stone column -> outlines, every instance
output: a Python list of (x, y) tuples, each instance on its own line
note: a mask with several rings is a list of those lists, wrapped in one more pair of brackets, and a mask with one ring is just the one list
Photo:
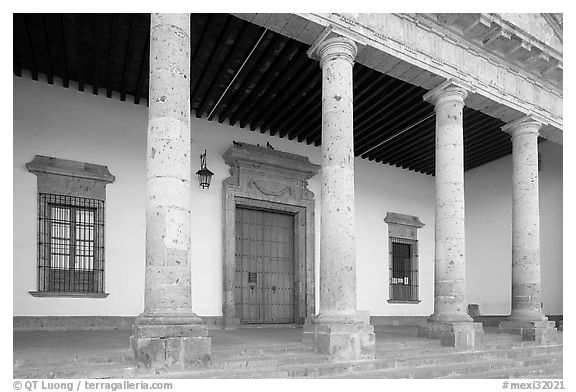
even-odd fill
[(151, 14), (150, 45), (149, 119), (148, 124), (146, 185), (147, 189), (146, 228), (145, 311), (136, 319), (131, 340), (132, 347), (139, 367), (161, 370), (172, 368), (187, 368), (210, 359), (210, 340), (207, 336), (207, 329), (192, 311), (191, 289), (190, 238), (190, 108), (189, 104), (190, 40), (190, 14)]
[(436, 125), (435, 196), (436, 200), (435, 219), (435, 282), (434, 313), (429, 317), (427, 325), (420, 330), (421, 335), (441, 339), (443, 344), (454, 346), (461, 349), (469, 349), (476, 345), (481, 334), (481, 324), (475, 326), (467, 312), (467, 305), (465, 295), (465, 230), (464, 185), (463, 122), (463, 109), (468, 87), (459, 81), (449, 80), (424, 95), (423, 99), (435, 105)]
[(352, 72), (357, 49), (356, 44), (350, 39), (338, 36), (326, 39), (318, 45), (314, 52), (322, 69), (322, 186), (320, 256), (320, 301), (319, 316), (307, 320), (304, 329), (304, 340), (315, 343), (320, 352), (330, 354), (333, 359), (355, 359), (374, 356), (374, 333), (369, 321), (358, 316), (356, 306), (355, 246), (354, 225), (354, 171), (353, 116), (353, 87)]
[(503, 127), (502, 130), (510, 134), (512, 138), (512, 180), (513, 184), (512, 219), (512, 306), (511, 315), (507, 320), (500, 323), (499, 332), (521, 333), (525, 339), (546, 342), (553, 340), (556, 333), (554, 321), (549, 321), (542, 311), (540, 264), (539, 205), (538, 170), (538, 147), (537, 140), (541, 123), (531, 116), (526, 116)]

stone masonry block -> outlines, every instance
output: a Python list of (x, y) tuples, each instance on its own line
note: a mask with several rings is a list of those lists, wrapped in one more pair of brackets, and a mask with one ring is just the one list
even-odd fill
[(507, 320), (500, 322), (498, 332), (499, 333), (518, 334), (522, 335), (523, 340), (536, 342), (540, 344), (552, 344), (558, 340), (558, 334), (554, 321), (536, 321), (514, 320)]
[(430, 322), (419, 327), (419, 336), (435, 339), (440, 339), (442, 345), (455, 347), (458, 351), (468, 351), (480, 348), (483, 342), (483, 329), (481, 323), (465, 322)]
[(343, 361), (368, 358), (374, 358), (375, 354), (375, 337), (372, 325), (353, 321), (345, 323), (327, 323), (317, 322), (313, 319), (307, 319), (304, 326), (303, 337), (303, 342), (315, 345), (318, 352), (329, 355), (331, 360), (336, 361)]
[(207, 337), (183, 337), (161, 338), (138, 338), (131, 336), (131, 344), (139, 371), (154, 371), (158, 373), (170, 370), (181, 370), (205, 366), (210, 362), (211, 356), (211, 339)]

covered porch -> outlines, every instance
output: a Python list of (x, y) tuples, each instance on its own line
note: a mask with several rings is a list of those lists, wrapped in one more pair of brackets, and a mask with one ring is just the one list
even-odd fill
[[(79, 90), (125, 100), (131, 94), (137, 106), (144, 97), (149, 105), (147, 147), (140, 152), (146, 157), (146, 227), (146, 253), (138, 265), (144, 271), (144, 309), (132, 329), (132, 352), (128, 343), (129, 331), (15, 332), (15, 376), (26, 377), (42, 371), (57, 377), (73, 377), (78, 370), (95, 377), (155, 376), (155, 369), (175, 377), (317, 377), (326, 376), (403, 377), (556, 376), (557, 368), (543, 365), (561, 363), (561, 339), (542, 311), (539, 244), (538, 144), (546, 137), (556, 142), (561, 136), (557, 116), (530, 110), (513, 100), (505, 103), (482, 89), (470, 73), (431, 72), (406, 58), (365, 42), (332, 20), (330, 26), (289, 16), (284, 36), (274, 23), (256, 23), (256, 16), (184, 15), (131, 15), (119, 17), (63, 16), (24, 16), (15, 20), (15, 76), (29, 72), (34, 81), (44, 72), (49, 85), (60, 77), (64, 88), (75, 79)], [(402, 168), (434, 178), (434, 214), (426, 222), (435, 228), (434, 293), (427, 298), (434, 312), (426, 324), (386, 328), (371, 324), (357, 304), (355, 158)], [(305, 327), (247, 328), (242, 321), (235, 280), (246, 275), (246, 291), (260, 279), (248, 271), (234, 271), (235, 249), (234, 214), (242, 198), (269, 210), (271, 205), (307, 203), (301, 226), (313, 233), (315, 200), (306, 180), (321, 172), (317, 190), (319, 219), (319, 257), (314, 253), (315, 241), (302, 234), (302, 280), (294, 280), (302, 291), (299, 324)], [(235, 330), (207, 329), (194, 309), (192, 281), (203, 279), (194, 260), (192, 228), (203, 196), (191, 188), (191, 157), (204, 141), (193, 137), (197, 119), (229, 124), (321, 148), (321, 165), (309, 165), (296, 176), (269, 156), (276, 149), (235, 142), (223, 156), (232, 176), (221, 180), (225, 205), (221, 212), (224, 231), (224, 272), (213, 279), (221, 297), (224, 325)], [(475, 323), (467, 313), (464, 220), (464, 173), (513, 153), (513, 242), (511, 322), (501, 324), (500, 331), (517, 333), (498, 335), (495, 328)], [(274, 169), (255, 179), (249, 177), (266, 159)], [(245, 170), (241, 165), (259, 153), (263, 158)], [(289, 27), (299, 27), (306, 37), (297, 40)], [(558, 97), (550, 92), (549, 108), (553, 113)], [(44, 351), (56, 367), (38, 361)], [(226, 159), (235, 154), (243, 159)]]

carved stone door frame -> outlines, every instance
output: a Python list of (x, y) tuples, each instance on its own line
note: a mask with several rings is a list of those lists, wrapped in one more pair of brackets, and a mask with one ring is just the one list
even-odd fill
[(314, 254), (314, 195), (307, 187), (307, 180), (319, 172), (320, 166), (311, 163), (306, 157), (252, 145), (239, 143), (230, 147), (223, 157), (225, 161), (230, 167), (231, 176), (225, 179), (222, 186), (223, 200), (223, 316), (225, 329), (239, 326), (240, 320), (237, 314), (235, 298), (236, 270), (236, 207), (246, 207), (286, 213), (294, 215), (294, 220), (295, 304), (294, 314), (296, 324), (303, 324), (306, 317), (315, 315)]

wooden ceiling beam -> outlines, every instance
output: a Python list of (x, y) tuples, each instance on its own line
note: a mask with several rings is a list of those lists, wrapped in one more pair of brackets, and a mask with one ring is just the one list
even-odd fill
[[(210, 112), (207, 119), (210, 121), (217, 115), (219, 116), (218, 122), (221, 123), (226, 119), (222, 114), (230, 98), (230, 92), (234, 91), (234, 86), (237, 86), (240, 80), (236, 81), (237, 78), (242, 75), (245, 66), (251, 58), (252, 55), (260, 44), (260, 42), (266, 34), (266, 30), (264, 28), (260, 28), (251, 34), (252, 36), (246, 50), (242, 54), (242, 58), (239, 57), (240, 67), (235, 71), (219, 99), (215, 103)], [(239, 49), (241, 45), (234, 45), (234, 51)], [(225, 72), (227, 64), (223, 63)], [(238, 90), (233, 93), (236, 94)], [(249, 23), (245, 24), (249, 26)]]
[(110, 14), (110, 29), (107, 50), (107, 64), (106, 83), (106, 87), (107, 91), (106, 96), (110, 99), (112, 95), (113, 81), (112, 77), (114, 58), (115, 60), (114, 51), (117, 40), (115, 36), (116, 31), (115, 26), (115, 21), (116, 17), (115, 14)]
[[(302, 129), (299, 129), (300, 124), (314, 116), (321, 116), (321, 105), (322, 101), (321, 97), (322, 91), (322, 80), (320, 77), (317, 82), (309, 87), (313, 92), (306, 97), (303, 101), (300, 101), (295, 109), (285, 121), (281, 122), (276, 131), (281, 138), (287, 135), (290, 135), (290, 141), (301, 133)], [(353, 79), (357, 77), (360, 70), (356, 66), (353, 70)], [(302, 114), (303, 111), (308, 111), (308, 114)]]
[(354, 67), (358, 69), (358, 77), (354, 79), (353, 86), (353, 98), (354, 108), (356, 109), (357, 103), (364, 101), (363, 96), (374, 89), (375, 85), (376, 87), (380, 81), (386, 77), (386, 75), (381, 73), (374, 74), (371, 70), (366, 68), (359, 64), (355, 64)]
[[(289, 140), (293, 140), (297, 136), (300, 141), (306, 139), (313, 133), (319, 130), (321, 133), (322, 104), (322, 100), (318, 99), (315, 103), (313, 101), (312, 106), (307, 108), (307, 112), (290, 124), (290, 129), (287, 133)], [(320, 129), (316, 126), (320, 123)], [(302, 136), (306, 133), (305, 137)], [(283, 131), (280, 135), (282, 136)]]
[(322, 108), (322, 90), (318, 89), (307, 96), (298, 109), (295, 110), (289, 117), (278, 126), (277, 131), (282, 138), (295, 129), (297, 124), (301, 124), (303, 119), (307, 118), (316, 111), (320, 111), (318, 114), (322, 115), (321, 106)]
[[(192, 49), (191, 56), (191, 67), (193, 63), (194, 63), (199, 51), (202, 44), (206, 42), (206, 39), (207, 33), (211, 25), (212, 17), (213, 19), (213, 14), (208, 14), (204, 27), (202, 30), (201, 36), (196, 47)], [(197, 15), (191, 15), (191, 23), (194, 19), (195, 18), (193, 17)]]
[(464, 163), (475, 160), (478, 156), (489, 156), (498, 151), (503, 150), (511, 150), (512, 147), (511, 144), (506, 143), (496, 140), (488, 140), (483, 144), (468, 152), (464, 154)]
[[(299, 129), (298, 133), (294, 136), (297, 136), (299, 142), (306, 140), (307, 144), (311, 144), (316, 137), (322, 132), (322, 124), (321, 119), (322, 117), (321, 108), (320, 108), (316, 114), (312, 120), (300, 127), (296, 124), (296, 129)], [(292, 135), (292, 139), (289, 138), (291, 141), (294, 137)]]
[(434, 128), (435, 118), (431, 117), (417, 125), (398, 138), (405, 136), (398, 144), (398, 140), (394, 140), (390, 143), (384, 144), (383, 146), (369, 153), (362, 155), (362, 158), (367, 158), (380, 162), (384, 160), (389, 161), (397, 161), (401, 160), (406, 156), (411, 156), (415, 143), (423, 147), (431, 140), (434, 144), (435, 137)]
[[(426, 105), (419, 104), (409, 109), (401, 106), (397, 106), (387, 111), (386, 114), (380, 117), (371, 123), (357, 126), (358, 132), (355, 139), (354, 148), (358, 155), (364, 154), (380, 143), (391, 137), (396, 133), (430, 115), (432, 110)], [(406, 113), (413, 113), (409, 115)]]
[[(292, 113), (288, 116), (286, 120), (281, 122), (278, 126), (276, 132), (278, 132), (281, 138), (285, 136), (292, 130), (297, 119), (301, 119), (304, 114), (303, 113), (307, 111), (310, 112), (314, 109), (317, 109), (321, 104), (321, 98), (322, 90), (317, 88), (311, 92), (313, 93), (307, 95), (304, 99)], [(313, 107), (310, 105), (314, 105)]]
[[(464, 169), (465, 171), (470, 169), (470, 162), (473, 162), (476, 166), (480, 160), (488, 159), (485, 162), (493, 160), (506, 155), (506, 151), (511, 151), (511, 145), (502, 144), (502, 143), (494, 139), (487, 139), (484, 146), (488, 146), (488, 149), (479, 149), (477, 148), (473, 151), (464, 154)], [(423, 170), (432, 170), (435, 163), (433, 159), (429, 157), (425, 163), (423, 159), (421, 159), (415, 163), (423, 167)]]
[(290, 112), (292, 107), (296, 104), (298, 98), (301, 93), (314, 84), (314, 79), (319, 79), (320, 76), (315, 64), (308, 64), (303, 72), (295, 74), (295, 80), (291, 80), (289, 87), (283, 91), (281, 95), (277, 96), (274, 103), (255, 121), (255, 127), (260, 127), (260, 130), (263, 134), (269, 127), (270, 122), (282, 115), (282, 111), (286, 112)]
[[(419, 137), (415, 140), (416, 134), (405, 143), (395, 146), (392, 144), (385, 149), (377, 152), (374, 156), (375, 162), (380, 162), (384, 160), (392, 162), (400, 162), (411, 159), (411, 156), (415, 155), (413, 149), (413, 144), (417, 143), (418, 147), (423, 149), (427, 149), (435, 146), (435, 117), (432, 117), (422, 124), (424, 126), (417, 131), (421, 132), (428, 127), (429, 131), (423, 136)], [(474, 132), (483, 125), (480, 123), (476, 123), (470, 126), (469, 130)], [(470, 115), (474, 118), (478, 118), (487, 117), (487, 116), (479, 112), (474, 112)]]
[(435, 158), (435, 148), (434, 144), (429, 144), (425, 146), (419, 147), (417, 152), (410, 154), (410, 158), (406, 159), (397, 160), (387, 159), (382, 160), (381, 162), (386, 162), (394, 165), (397, 167), (413, 167), (417, 170), (426, 170), (427, 164), (431, 159), (434, 160)]
[(47, 78), (48, 84), (53, 85), (54, 77), (54, 70), (48, 36), (48, 32), (46, 26), (45, 15), (41, 13), (40, 17), (43, 36), (44, 45), (47, 58), (47, 63), (48, 67), (47, 72)]
[(13, 70), (15, 75), (19, 77), (23, 76), (22, 75), (22, 68), (16, 46), (14, 44), (13, 47)]
[(253, 77), (249, 78), (253, 80), (253, 82), (247, 84), (244, 90), (250, 90), (246, 95), (246, 91), (242, 91), (242, 99), (237, 102), (237, 105), (231, 106), (231, 110), (229, 114), (230, 125), (235, 125), (240, 119), (240, 117), (246, 106), (253, 104), (254, 97), (262, 87), (267, 85), (266, 81), (272, 77), (273, 72), (269, 72), (272, 67), (276, 67), (280, 63), (278, 60), (279, 56), (285, 56), (287, 47), (290, 45), (290, 41), (284, 38), (275, 45), (268, 48), (268, 58), (272, 57), (278, 46), (280, 46), (279, 52), (274, 57), (272, 61), (264, 61), (260, 63), (258, 67), (253, 69)]
[[(251, 58), (242, 70), (242, 79), (235, 82), (234, 86), (239, 86), (236, 88), (232, 88), (230, 93), (227, 97), (227, 102), (223, 99), (222, 104), (224, 107), (222, 111), (219, 115), (218, 121), (221, 123), (230, 116), (238, 102), (245, 93), (249, 85), (253, 82), (253, 78), (260, 70), (267, 60), (268, 55), (271, 53), (278, 43), (282, 41), (283, 37), (268, 31), (262, 39), (256, 50), (260, 50), (260, 52), (256, 58)], [(231, 121), (229, 125), (234, 125)]]
[[(223, 61), (221, 61), (218, 70), (213, 75), (208, 84), (209, 88), (207, 92), (203, 96), (200, 101), (197, 111), (199, 113), (209, 112), (208, 107), (209, 103), (216, 94), (220, 92), (218, 88), (220, 80), (224, 77), (226, 72), (230, 66), (230, 62), (232, 58), (237, 57), (242, 47), (240, 43), (246, 39), (246, 33), (249, 23), (243, 22), (240, 27), (239, 32), (235, 35), (227, 53)], [(239, 70), (235, 69), (234, 74)]]
[[(219, 33), (214, 45), (210, 51), (207, 59), (201, 70), (199, 78), (195, 78), (191, 85), (190, 103), (193, 107), (199, 98), (200, 98), (199, 93), (202, 83), (205, 83), (207, 79), (206, 74), (213, 71), (213, 63), (216, 54), (220, 52), (224, 46), (224, 43), (227, 38), (227, 33), (230, 27), (231, 18), (230, 15), (226, 15), (225, 21)], [(197, 109), (195, 114), (197, 118), (201, 118), (204, 113)], [(211, 89), (211, 82), (207, 87)]]
[(99, 46), (101, 35), (101, 26), (103, 23), (103, 17), (99, 14), (94, 14), (90, 28), (90, 33), (92, 40), (92, 56), (91, 60), (92, 90), (93, 95), (98, 95), (99, 91), (99, 68), (98, 64), (99, 54)]
[(512, 149), (510, 145), (508, 148), (502, 147), (497, 150), (493, 151), (489, 156), (481, 156), (472, 161), (465, 162), (464, 166), (464, 170), (467, 171), (483, 165), (485, 164), (504, 157), (512, 153)]
[(472, 137), (464, 140), (464, 148), (465, 152), (468, 151), (473, 151), (477, 147), (483, 145), (488, 140), (492, 140), (492, 139), (501, 141), (503, 140), (497, 136), (494, 132), (492, 126), (487, 126), (478, 131), (478, 133)]
[(378, 162), (390, 162), (395, 164), (399, 162), (404, 162), (412, 159), (416, 160), (421, 158), (423, 152), (433, 150), (435, 147), (435, 134), (433, 130), (433, 124), (428, 123), (428, 126), (426, 130), (422, 131), (420, 135), (414, 134), (408, 141), (408, 148), (402, 148), (397, 154), (394, 149), (389, 149), (386, 151), (379, 151), (372, 155), (369, 159)]
[(62, 14), (58, 14), (58, 21), (57, 25), (58, 29), (58, 35), (60, 40), (62, 51), (61, 49), (61, 54), (63, 66), (63, 72), (62, 77), (63, 87), (68, 88), (69, 86), (68, 62), (67, 58), (68, 54), (67, 50), (66, 41), (64, 30), (64, 25), (63, 18)]
[(390, 143), (386, 143), (376, 150), (362, 156), (363, 158), (370, 155), (376, 158), (377, 161), (381, 156), (395, 157), (410, 151), (413, 147), (413, 144), (416, 140), (419, 145), (422, 145), (430, 140), (434, 141), (435, 132), (434, 131), (435, 118), (431, 117), (423, 121), (406, 132), (394, 139)]
[[(401, 85), (392, 90), (392, 91), (388, 96), (394, 97), (389, 100), (384, 100), (384, 97), (380, 99), (375, 99), (368, 109), (356, 118), (354, 119), (355, 129), (362, 129), (367, 124), (373, 122), (375, 118), (384, 118), (391, 115), (396, 112), (403, 109), (408, 102), (412, 102), (416, 105), (422, 100), (411, 95), (417, 89), (413, 88), (404, 88), (406, 87)], [(373, 137), (374, 133), (368, 133), (358, 132), (355, 142), (356, 146), (361, 146)], [(398, 93), (398, 91), (403, 89), (405, 90)]]
[(35, 53), (33, 46), (30, 32), (27, 19), (25, 14), (19, 14), (21, 16), (25, 34), (29, 50), (31, 61), (31, 72), (33, 80), (38, 81), (38, 66)]
[[(295, 54), (296, 61), (291, 64), (287, 64), (285, 70), (281, 71), (280, 78), (275, 89), (269, 89), (259, 100), (254, 106), (253, 116), (254, 120), (250, 123), (250, 130), (254, 131), (263, 118), (265, 113), (268, 113), (271, 107), (280, 99), (285, 98), (286, 92), (285, 87), (293, 82), (294, 77), (306, 71), (306, 68), (308, 64), (305, 54), (306, 46), (301, 46), (300, 50), (304, 52)], [(261, 134), (266, 130), (260, 129)]]
[[(435, 134), (434, 130), (435, 124), (435, 116), (432, 116), (422, 123), (416, 126), (410, 131), (406, 132), (406, 141), (402, 134), (391, 143), (384, 145), (382, 149), (378, 149), (375, 154), (371, 154), (377, 162), (387, 155), (389, 160), (403, 160), (411, 150), (414, 136), (420, 134), (418, 133), (426, 132), (423, 138), (418, 138), (418, 144), (421, 145), (425, 143), (435, 142)], [(479, 119), (487, 116), (479, 112), (473, 111), (470, 114), (464, 113), (465, 122), (468, 119)], [(427, 131), (427, 129), (431, 129), (431, 131)], [(362, 157), (366, 157), (364, 154)]]
[(381, 144), (393, 141), (396, 136), (417, 125), (433, 113), (433, 109), (431, 109), (427, 106), (413, 108), (413, 111), (400, 113), (399, 116), (389, 119), (385, 117), (378, 121), (366, 127), (364, 135), (374, 135), (371, 140), (365, 139), (365, 141), (357, 146), (355, 144), (355, 154), (360, 155), (365, 154)]
[(75, 39), (77, 58), (77, 63), (78, 87), (79, 91), (84, 91), (85, 68), (84, 66), (86, 63), (86, 54), (84, 48), (84, 14), (76, 14), (74, 19), (75, 21)]
[[(384, 74), (380, 74), (380, 75), (374, 82), (371, 86), (365, 89), (359, 94), (358, 98), (354, 97), (354, 107), (355, 121), (362, 117), (367, 115), (367, 111), (371, 108), (374, 108), (373, 104), (373, 100), (380, 100), (387, 96), (386, 89), (396, 80)], [(364, 93), (370, 93), (364, 99), (360, 99)], [(367, 105), (371, 105), (368, 109), (364, 109)]]
[(288, 40), (272, 62), (263, 73), (262, 77), (259, 79), (249, 93), (240, 104), (235, 112), (231, 116), (231, 122), (235, 123), (240, 120), (240, 127), (243, 128), (250, 122), (250, 110), (259, 102), (262, 95), (271, 89), (275, 90), (274, 82), (285, 68), (290, 64), (294, 54), (298, 52), (298, 42), (294, 40)]
[(134, 103), (139, 106), (142, 93), (143, 89), (146, 84), (145, 81), (149, 76), (149, 72), (145, 72), (149, 67), (148, 65), (149, 61), (150, 39), (150, 34), (147, 34), (146, 40), (142, 56), (140, 60), (139, 68), (138, 72), (136, 89), (134, 97)]
[(132, 37), (134, 21), (135, 18), (133, 14), (130, 16), (130, 20), (128, 24), (128, 33), (126, 41), (126, 47), (124, 52), (122, 72), (120, 90), (120, 100), (125, 102), (126, 96), (126, 82), (128, 66), (128, 62), (130, 50), (130, 42)]

